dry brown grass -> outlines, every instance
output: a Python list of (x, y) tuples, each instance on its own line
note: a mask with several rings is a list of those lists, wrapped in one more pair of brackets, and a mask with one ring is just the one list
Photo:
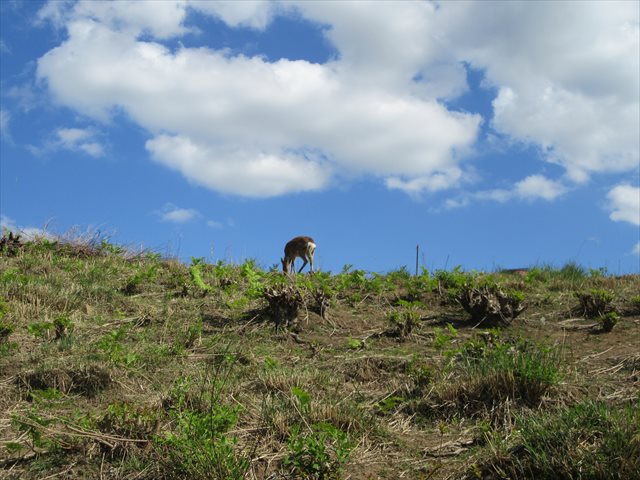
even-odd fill
[[(0, 347), (0, 478), (57, 478), (146, 479), (179, 478), (294, 478), (304, 476), (302, 459), (311, 452), (326, 454), (326, 473), (343, 478), (461, 478), (475, 474), (493, 479), (500, 465), (513, 465), (522, 442), (518, 432), (529, 418), (544, 418), (552, 425), (561, 409), (596, 400), (614, 413), (636, 401), (640, 377), (637, 347), (640, 342), (640, 319), (634, 298), (640, 290), (640, 276), (591, 276), (574, 268), (563, 270), (542, 269), (527, 276), (495, 273), (491, 278), (505, 291), (519, 291), (529, 307), (508, 326), (486, 334), (455, 301), (456, 283), (477, 281), (472, 275), (448, 272), (415, 278), (402, 271), (376, 277), (359, 271), (296, 277), (296, 297), (296, 333), (276, 328), (265, 290), (286, 282), (278, 273), (263, 271), (253, 265), (199, 264), (199, 274), (207, 289), (197, 283), (190, 266), (146, 252), (131, 253), (95, 238), (63, 242), (35, 241), (0, 253), (0, 323), (9, 327)], [(593, 334), (592, 320), (573, 317), (577, 303), (575, 293), (596, 289), (610, 291), (620, 320), (610, 333)], [(548, 367), (557, 377), (534, 368), (544, 348), (556, 356)], [(411, 319), (411, 328), (399, 335), (389, 335), (398, 319)], [(528, 352), (517, 366), (508, 363), (520, 353)], [(341, 452), (342, 435), (349, 441)], [(300, 442), (291, 441), (297, 431)]]

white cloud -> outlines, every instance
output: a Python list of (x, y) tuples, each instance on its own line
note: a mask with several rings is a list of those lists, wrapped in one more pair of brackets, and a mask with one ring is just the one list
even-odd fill
[(490, 7), (484, 2), (442, 2), (438, 11), (438, 28), (459, 59), (468, 61), (473, 67), (485, 70), (488, 81), (500, 90), (493, 103), (494, 113), (493, 125), (500, 131), (518, 140), (540, 146), (548, 161), (562, 165), (566, 170), (568, 178), (575, 182), (584, 182), (595, 172), (623, 172), (636, 168), (640, 149), (640, 103), (639, 99), (640, 49), (639, 11), (635, 2), (617, 1), (568, 2), (500, 2)]
[(241, 194), (251, 197), (268, 197), (283, 194), (288, 192), (316, 190), (325, 186), (329, 176), (317, 161), (305, 159), (303, 155), (289, 154), (282, 152), (273, 154), (256, 150), (238, 148), (234, 149), (211, 146), (205, 142), (198, 144), (185, 137), (160, 135), (146, 143), (146, 147), (151, 153), (154, 160), (180, 172), (191, 181), (224, 193)]
[(540, 198), (548, 201), (552, 201), (564, 194), (567, 190), (565, 186), (556, 181), (550, 180), (541, 175), (532, 175), (516, 183), (514, 190), (515, 197), (516, 196), (523, 199), (535, 199)]
[(632, 251), (632, 254), (635, 255), (640, 256), (640, 242), (637, 242)]
[[(499, 91), (493, 103), (493, 128), (513, 140), (539, 146), (546, 160), (564, 166), (567, 181), (583, 182), (597, 172), (626, 172), (636, 167), (640, 149), (639, 50), (638, 8), (633, 2), (499, 2), (489, 7), (485, 2), (376, 2), (374, 7), (368, 2), (185, 2), (173, 1), (150, 3), (137, 1), (109, 2), (48, 3), (39, 15), (67, 28), (68, 39), (39, 59), (37, 72), (57, 102), (104, 122), (115, 112), (123, 112), (153, 135), (146, 145), (153, 159), (180, 172), (189, 180), (223, 193), (260, 197), (327, 188), (338, 175), (375, 175), (387, 186), (413, 195), (450, 188), (468, 179), (469, 168), (462, 168), (465, 155), (473, 149), (482, 119), (477, 115), (449, 111), (441, 100), (453, 98), (468, 89), (463, 61), (486, 73), (486, 81)], [(167, 48), (158, 41), (192, 31), (186, 23), (190, 9), (219, 18), (231, 26), (264, 30), (276, 15), (300, 15), (323, 26), (326, 37), (338, 51), (336, 58), (323, 64), (283, 59), (276, 62), (205, 48)], [(478, 196), (499, 201), (509, 198), (554, 200), (568, 189), (563, 182), (532, 175), (509, 190), (478, 192)]]
[(448, 171), (439, 172), (429, 176), (421, 176), (407, 180), (397, 177), (388, 177), (385, 182), (387, 188), (400, 190), (412, 196), (418, 196), (424, 191), (433, 192), (449, 188), (458, 183), (462, 175), (461, 169), (453, 168)]
[(0, 232), (7, 230), (19, 234), (24, 240), (33, 240), (37, 238), (42, 238), (55, 239), (55, 236), (43, 229), (35, 227), (23, 227), (16, 225), (14, 220), (5, 215), (0, 215)]
[(6, 42), (2, 39), (0, 39), (0, 54), (11, 54), (11, 50), (8, 46)]
[(160, 2), (152, 0), (120, 0), (116, 2), (98, 2), (91, 0), (83, 0), (79, 2), (54, 0), (48, 2), (38, 13), (38, 21), (51, 21), (57, 27), (62, 27), (78, 18), (82, 18), (105, 25), (114, 30), (130, 35), (149, 34), (157, 38), (168, 38), (183, 34), (187, 31), (183, 25), (186, 15), (186, 2), (182, 0), (164, 0)]
[(465, 69), (441, 39), (436, 29), (437, 13), (434, 3), (428, 2), (377, 1), (373, 4), (368, 2), (310, 2), (303, 0), (292, 3), (305, 16), (330, 27), (324, 31), (327, 37), (339, 52), (340, 60), (336, 66), (345, 80), (359, 87), (409, 92), (426, 99), (454, 97), (467, 89)]
[(217, 229), (221, 229), (224, 228), (224, 224), (220, 222), (213, 220), (208, 220), (206, 223), (208, 227)]
[(100, 143), (93, 141), (93, 137), (97, 134), (91, 129), (65, 128), (60, 128), (55, 132), (56, 138), (53, 144), (53, 148), (58, 147), (74, 151), (81, 151), (93, 157), (100, 157), (104, 155), (104, 147)]
[[(427, 178), (439, 180), (438, 189), (451, 186), (443, 181), (458, 181), (452, 174), (474, 141), (481, 121), (480, 116), (449, 111), (432, 96), (416, 93), (413, 79), (415, 63), (422, 64), (419, 53), (409, 53), (401, 62), (389, 50), (385, 60), (397, 62), (390, 68), (375, 67), (379, 71), (393, 71), (400, 62), (403, 72), (393, 74), (385, 85), (353, 80), (368, 72), (371, 64), (355, 65), (347, 59), (321, 65), (284, 59), (272, 64), (259, 57), (229, 56), (227, 51), (181, 48), (173, 52), (156, 42), (139, 40), (127, 29), (113, 29), (114, 19), (120, 10), (119, 3), (111, 3), (109, 14), (90, 18), (77, 5), (66, 23), (70, 38), (38, 61), (38, 74), (58, 102), (97, 119), (107, 120), (114, 109), (122, 110), (155, 136), (146, 144), (154, 159), (180, 172), (190, 180), (225, 193), (261, 197), (326, 188), (335, 174), (370, 174), (383, 178), (396, 177), (408, 181)], [(254, 14), (239, 15), (232, 23), (259, 25)], [(422, 25), (433, 8), (419, 8), (417, 26)], [(393, 32), (402, 32), (406, 16), (397, 15)], [(396, 10), (390, 9), (378, 14), (378, 24)], [(381, 33), (366, 29), (362, 34), (373, 40)], [(216, 3), (209, 8), (227, 8)], [(423, 182), (428, 189), (432, 182)]]
[(189, 0), (188, 5), (193, 8), (208, 14), (219, 18), (231, 27), (245, 26), (260, 30), (264, 30), (272, 18), (276, 7), (275, 3), (264, 0), (245, 0), (241, 1), (231, 0), (218, 0), (214, 1), (206, 0)]
[(61, 128), (57, 130), (56, 134), (61, 144), (67, 147), (71, 147), (77, 145), (91, 136), (91, 134), (88, 130), (84, 129), (70, 128)]
[(492, 201), (500, 203), (504, 203), (514, 200), (523, 200), (527, 201), (544, 200), (550, 202), (555, 200), (566, 193), (568, 189), (565, 185), (560, 182), (551, 180), (539, 174), (529, 176), (522, 180), (515, 183), (511, 189), (500, 189), (484, 190), (463, 194), (456, 198), (447, 199), (444, 204), (444, 209), (452, 209), (466, 207), (478, 201)]
[(0, 214), (0, 229), (4, 230), (4, 229), (12, 231), (18, 230), (15, 224), (15, 221), (7, 216), (2, 214)]
[(16, 102), (20, 109), (24, 112), (28, 112), (34, 109), (41, 103), (41, 99), (39, 98), (38, 94), (30, 83), (26, 83), (18, 86), (12, 86), (6, 89), (6, 96)]
[(25, 148), (34, 155), (41, 156), (63, 149), (75, 152), (81, 152), (97, 158), (105, 155), (105, 147), (94, 139), (99, 134), (92, 128), (66, 128), (62, 127), (55, 130), (51, 136), (40, 146), (32, 145), (25, 145)]
[(202, 215), (197, 211), (198, 210), (181, 208), (169, 203), (165, 205), (162, 209), (156, 212), (157, 214), (163, 222), (178, 223), (185, 223), (190, 221)]
[(640, 188), (632, 186), (628, 184), (623, 184), (615, 187), (610, 190), (607, 195), (610, 210), (612, 210), (610, 217), (612, 221), (621, 221), (630, 223), (634, 225), (640, 225)]
[(0, 109), (0, 138), (10, 138), (9, 133), (9, 124), (11, 116), (9, 111), (5, 109)]

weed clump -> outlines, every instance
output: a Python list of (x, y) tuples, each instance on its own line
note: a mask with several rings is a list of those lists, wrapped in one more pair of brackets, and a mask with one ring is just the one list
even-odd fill
[(202, 277), (202, 270), (204, 262), (204, 258), (198, 258), (192, 257), (192, 264), (189, 268), (189, 272), (191, 279), (193, 283), (203, 295), (212, 290), (212, 289), (209, 285), (205, 283)]
[(160, 429), (160, 424), (164, 412), (160, 409), (147, 405), (138, 405), (122, 401), (119, 401), (108, 405), (104, 414), (96, 420), (95, 424), (101, 435), (107, 434), (109, 438), (109, 444), (101, 444), (103, 452), (111, 458), (116, 459), (136, 454), (135, 447), (144, 447), (148, 449)]
[(267, 301), (268, 305), (265, 313), (274, 321), (276, 329), (282, 327), (287, 328), (295, 322), (301, 305), (303, 304), (303, 299), (299, 289), (295, 285), (287, 284), (276, 284), (276, 285), (264, 287), (263, 296)]
[(615, 406), (593, 401), (588, 401), (554, 412), (518, 418), (519, 442), (506, 452), (499, 452), (472, 473), (468, 478), (502, 478), (523, 479), (533, 478), (547, 480), (562, 478), (603, 479), (637, 479), (640, 471), (640, 438), (637, 433), (640, 422), (640, 403), (626, 406)]
[(7, 232), (3, 233), (2, 237), (0, 237), (0, 254), (4, 254), (10, 257), (16, 256), (22, 247), (19, 234), (14, 235), (12, 231)]
[(496, 284), (487, 284), (479, 286), (473, 286), (466, 283), (458, 292), (455, 296), (457, 301), (467, 313), (471, 315), (471, 320), (478, 323), (484, 323), (490, 325), (500, 325), (507, 326), (527, 308), (524, 302), (524, 296), (520, 291), (515, 291), (508, 293), (503, 292)]
[(490, 413), (499, 420), (498, 416), (504, 409), (505, 403), (513, 403), (530, 407), (537, 407), (542, 399), (559, 380), (561, 376), (558, 366), (560, 354), (556, 348), (519, 339), (501, 339), (495, 331), (468, 339), (460, 348), (445, 353), (451, 359), (446, 371), (456, 374), (457, 381), (441, 383), (436, 389), (429, 386), (429, 394), (412, 407), (426, 416), (443, 415), (447, 417), (454, 415), (475, 416)]
[(616, 324), (618, 323), (619, 319), (619, 315), (615, 311), (611, 311), (599, 317), (601, 328), (603, 332), (611, 332)]
[(612, 293), (606, 290), (598, 289), (591, 289), (588, 293), (576, 292), (575, 296), (580, 304), (573, 310), (578, 314), (587, 318), (595, 318), (600, 317), (614, 310), (612, 303), (614, 298)]
[(298, 424), (293, 427), (288, 443), (288, 453), (284, 460), (284, 465), (290, 468), (292, 474), (305, 478), (322, 479), (338, 478), (343, 465), (347, 462), (353, 445), (346, 433), (329, 423), (321, 422), (307, 428), (311, 431), (304, 432)]
[(400, 339), (404, 339), (412, 333), (414, 326), (420, 319), (420, 313), (419, 308), (423, 306), (421, 302), (415, 301), (412, 302), (404, 300), (398, 300), (398, 307), (387, 314), (387, 319), (389, 326), (385, 332), (387, 336), (395, 337)]
[(614, 296), (610, 291), (599, 289), (592, 289), (587, 293), (576, 292), (575, 297), (579, 300), (579, 305), (573, 309), (573, 312), (586, 318), (594, 318), (598, 320), (600, 328), (600, 332), (611, 332), (619, 320), (619, 315), (613, 305)]

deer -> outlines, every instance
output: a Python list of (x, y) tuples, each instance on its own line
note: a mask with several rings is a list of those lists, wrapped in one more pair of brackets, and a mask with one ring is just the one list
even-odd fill
[(283, 271), (287, 274), (295, 272), (294, 263), (295, 259), (299, 257), (303, 260), (304, 263), (298, 271), (299, 274), (308, 263), (310, 264), (310, 272), (313, 273), (313, 259), (316, 245), (313, 239), (307, 236), (299, 236), (290, 240), (285, 246), (284, 252), (285, 256), (281, 260)]

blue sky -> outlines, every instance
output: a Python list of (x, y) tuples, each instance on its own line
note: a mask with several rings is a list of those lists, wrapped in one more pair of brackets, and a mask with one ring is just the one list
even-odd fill
[(280, 1), (206, 2), (192, 1), (41, 2), (16, 0), (0, 2), (1, 127), (0, 211), (2, 226), (28, 233), (102, 232), (117, 244), (148, 248), (189, 261), (191, 256), (238, 262), (254, 257), (264, 268), (278, 263), (285, 241), (298, 234), (315, 237), (317, 267), (337, 272), (346, 264), (382, 273), (414, 262), (416, 244), (421, 246), (420, 264), (431, 270), (462, 265), (464, 269), (515, 268), (574, 261), (591, 268), (605, 267), (612, 273), (640, 273), (640, 4), (636, 2), (346, 2)]

